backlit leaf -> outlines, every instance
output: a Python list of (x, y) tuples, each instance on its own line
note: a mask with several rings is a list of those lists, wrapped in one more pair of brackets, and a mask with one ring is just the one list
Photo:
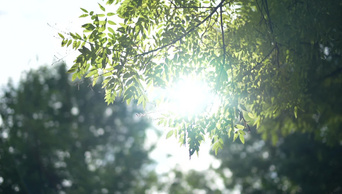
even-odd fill
[(88, 13), (88, 11), (86, 9), (82, 8), (80, 8), (83, 12)]
[(254, 118), (256, 117), (250, 112), (248, 112), (248, 116), (253, 119)]
[(88, 16), (88, 14), (81, 14), (83, 15), (79, 16), (79, 18), (83, 18)]
[(58, 33), (59, 36), (63, 39), (64, 39), (64, 36), (60, 33)]
[(108, 24), (112, 25), (116, 25), (116, 23), (110, 20), (106, 21), (108, 22)]
[(99, 2), (98, 4), (99, 6), (102, 11), (105, 11), (105, 9)]
[(113, 29), (110, 27), (106, 28), (108, 29), (108, 31), (114, 34), (115, 33)]
[(235, 141), (239, 135), (237, 132), (234, 133), (233, 142), (235, 142)]
[(166, 139), (170, 138), (173, 134), (174, 132), (175, 131), (171, 130), (167, 133), (166, 138)]
[(244, 135), (243, 134), (239, 134), (239, 138), (242, 143), (244, 144), (245, 142)]
[(236, 128), (239, 129), (244, 129), (245, 127), (244, 126), (240, 124), (236, 124)]

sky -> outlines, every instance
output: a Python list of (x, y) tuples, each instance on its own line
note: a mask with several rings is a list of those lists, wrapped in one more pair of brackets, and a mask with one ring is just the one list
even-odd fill
[(74, 0), (70, 1), (64, 0), (55, 1), (49, 0), (0, 0), (0, 23), (1, 27), (0, 34), (0, 52), (1, 60), (0, 85), (6, 84), (10, 76), (15, 80), (19, 79), (22, 71), (37, 67), (44, 64), (52, 65), (56, 59), (69, 55), (65, 58), (71, 61), (71, 55), (76, 52), (68, 52), (63, 48), (60, 47), (60, 40), (57, 34), (60, 31), (72, 31), (79, 28), (81, 20), (77, 18), (83, 12), (78, 8), (82, 7), (97, 8), (96, 0)]
[[(67, 31), (76, 32), (80, 32), (80, 27), (85, 20), (78, 18), (82, 13), (80, 7), (95, 11), (99, 10), (96, 0), (61, 0), (57, 1), (53, 0), (0, 0), (0, 23), (1, 27), (0, 34), (0, 53), (1, 59), (0, 86), (4, 86), (10, 77), (14, 82), (18, 82), (23, 71), (27, 71), (33, 68), (35, 69), (42, 65), (53, 65), (54, 62), (62, 58), (66, 61), (67, 65), (70, 66), (77, 52), (60, 47), (61, 41), (57, 33)], [(189, 161), (188, 152), (188, 148), (180, 146), (176, 139), (173, 138), (165, 139), (166, 131), (162, 137), (158, 140), (152, 133), (147, 136), (159, 142), (156, 149), (150, 156), (159, 162), (156, 168), (157, 172), (166, 172), (172, 167), (177, 165), (182, 169), (186, 170), (191, 169), (204, 170), (211, 165), (218, 168), (219, 162), (209, 155), (210, 145), (208, 142), (201, 146), (200, 155), (194, 156)], [(99, 0), (98, 2), (104, 3)]]

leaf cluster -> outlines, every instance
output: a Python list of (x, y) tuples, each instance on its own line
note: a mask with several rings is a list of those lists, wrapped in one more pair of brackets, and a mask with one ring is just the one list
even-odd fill
[[(238, 0), (206, 1), (194, 0), (178, 1), (124, 0), (115, 2), (119, 7), (116, 11), (106, 12), (113, 7), (114, 1), (107, 1), (108, 7), (100, 6), (102, 13), (98, 14), (82, 9), (84, 13), (81, 17), (90, 17), (93, 23), (83, 24), (84, 32), (83, 36), (70, 33), (71, 38), (63, 38), (62, 45), (71, 46), (81, 52), (69, 72), (73, 73), (73, 78), (87, 76), (93, 79), (95, 84), (98, 77), (104, 77), (102, 84), (106, 92), (105, 99), (107, 103), (112, 103), (117, 96), (121, 96), (129, 103), (134, 99), (145, 106), (148, 101), (146, 92), (149, 87), (166, 87), (183, 75), (196, 74), (202, 77), (221, 99), (221, 106), (214, 115), (203, 114), (192, 120), (180, 119), (175, 116), (167, 117), (162, 123), (174, 128), (174, 132), (169, 132), (166, 136), (178, 135), (187, 140), (179, 139), (189, 145), (190, 156), (198, 149), (203, 135), (208, 134), (213, 143), (213, 149), (217, 152), (222, 146), (222, 137), (233, 134), (233, 140), (239, 138), (244, 143), (245, 131), (250, 131), (250, 126), (255, 126), (264, 138), (271, 138), (275, 144), (279, 137), (289, 134), (294, 131), (315, 131), (317, 138), (325, 138), (329, 142), (336, 143), (342, 139), (342, 134), (337, 129), (342, 124), (341, 111), (335, 108), (342, 103), (338, 95), (341, 91), (341, 37), (342, 33), (341, 22), (336, 18), (341, 18), (341, 4), (336, 1), (296, 1)], [(322, 93), (323, 91), (330, 95), (326, 99)], [(115, 21), (123, 21), (117, 24)]]

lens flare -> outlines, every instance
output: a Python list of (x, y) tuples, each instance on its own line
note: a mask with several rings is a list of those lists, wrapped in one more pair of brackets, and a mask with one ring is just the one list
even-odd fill
[(158, 93), (158, 95), (154, 94), (153, 96), (163, 96), (164, 101), (158, 105), (159, 109), (163, 112), (167, 112), (176, 116), (185, 117), (191, 118), (203, 113), (207, 113), (212, 112), (218, 100), (212, 92), (205, 82), (195, 77), (184, 77), (186, 78), (181, 78), (173, 83), (168, 89), (160, 90), (154, 90), (154, 93)]

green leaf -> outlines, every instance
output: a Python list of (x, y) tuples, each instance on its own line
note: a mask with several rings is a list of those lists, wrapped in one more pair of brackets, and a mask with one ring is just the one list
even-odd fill
[(63, 39), (64, 39), (64, 36), (60, 33), (58, 33), (59, 36)]
[(147, 100), (146, 99), (142, 102), (143, 104), (143, 109), (147, 108), (146, 107)]
[(72, 42), (72, 40), (70, 39), (67, 44), (67, 48)]
[(140, 96), (138, 100), (137, 105), (141, 104), (144, 100), (144, 96)]
[(108, 27), (108, 31), (114, 34), (115, 33), (113, 29), (110, 27)]
[(102, 11), (105, 11), (105, 9), (99, 2), (98, 4), (99, 6)]
[(235, 128), (236, 127), (238, 129), (244, 129), (245, 127), (244, 126), (240, 124), (236, 124)]
[(126, 33), (125, 28), (121, 27), (116, 30), (122, 33)]
[(66, 39), (64, 39), (61, 43), (62, 48), (63, 47), (67, 44), (68, 40)]
[(215, 155), (217, 155), (218, 150), (223, 148), (223, 141), (224, 140), (220, 139), (214, 143), (212, 149), (213, 150), (215, 151)]
[(112, 12), (110, 12), (106, 14), (108, 15), (106, 16), (112, 16), (116, 14)]
[(131, 103), (132, 97), (128, 97), (130, 98), (127, 98), (126, 103), (128, 105)]
[(74, 73), (72, 76), (72, 81), (76, 80), (77, 76), (78, 78), (78, 73)]
[[(73, 49), (76, 49), (77, 43), (77, 41), (74, 41), (73, 44)], [(69, 42), (68, 45), (69, 47)]]
[(96, 55), (99, 55), (103, 50), (103, 48), (101, 47), (97, 50)]
[(237, 132), (240, 134), (245, 135), (246, 134), (244, 130), (238, 130)]
[(72, 73), (76, 71), (78, 66), (77, 62), (76, 64), (75, 64), (66, 72), (68, 73)]
[(248, 116), (253, 119), (254, 118), (256, 117), (250, 112), (248, 112)]
[(297, 115), (298, 107), (296, 105), (294, 108), (294, 115), (297, 120)]
[(112, 72), (107, 72), (101, 75), (104, 77), (107, 77), (112, 75), (114, 73)]
[(96, 86), (94, 85), (96, 84), (99, 77), (100, 76), (94, 76), (93, 79), (92, 86)]
[(175, 131), (171, 130), (167, 133), (166, 138), (166, 139), (170, 138), (173, 134), (174, 132)]
[(92, 30), (91, 31), (95, 29), (95, 26), (93, 24), (89, 23), (82, 25), (82, 28), (84, 28), (88, 30)]
[(82, 8), (80, 8), (83, 12), (88, 13), (88, 11), (86, 9)]
[(92, 70), (86, 75), (86, 78), (90, 77), (94, 75), (97, 75), (98, 74), (98, 70), (96, 69)]
[(106, 4), (109, 5), (113, 4), (114, 0), (108, 0)]
[(116, 25), (116, 23), (110, 20), (106, 21), (108, 22), (108, 24), (112, 25)]
[(229, 127), (228, 136), (229, 139), (231, 136), (231, 131), (234, 129), (231, 127)]
[(103, 32), (105, 30), (105, 26), (104, 26), (100, 28), (99, 27), (98, 32)]
[(77, 41), (77, 43), (75, 49), (79, 48), (80, 44), (81, 46), (81, 41)]
[(237, 132), (234, 133), (233, 142), (235, 142), (235, 141), (239, 135)]
[(76, 35), (75, 35), (77, 39), (83, 39), (81, 37), (77, 32)]
[(79, 16), (79, 18), (83, 18), (88, 16), (88, 14), (81, 14), (83, 15)]
[(111, 89), (106, 89), (105, 92), (105, 100), (107, 104), (109, 104), (113, 103), (117, 94), (115, 90)]
[(242, 143), (245, 144), (244, 134), (243, 136), (243, 134), (239, 134), (239, 138)]

